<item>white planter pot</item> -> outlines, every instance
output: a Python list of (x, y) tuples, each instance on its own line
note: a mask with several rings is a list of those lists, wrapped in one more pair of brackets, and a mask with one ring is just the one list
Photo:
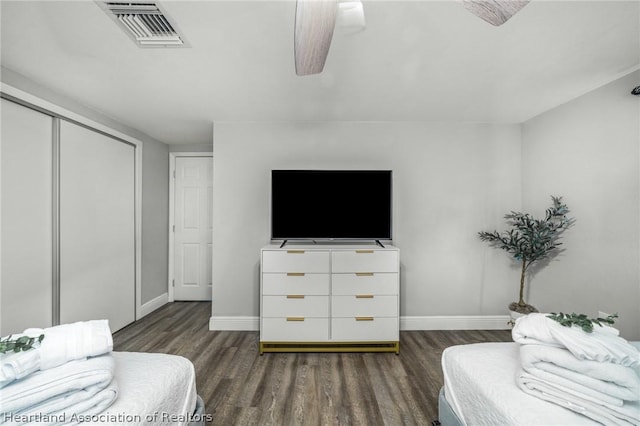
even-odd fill
[(509, 310), (510, 315), (511, 319), (511, 320), (515, 322), (515, 320), (521, 317), (527, 315), (515, 311)]
[(511, 310), (509, 310), (510, 317), (510, 321), (508, 323), (512, 328), (515, 324), (517, 319), (526, 315), (528, 314), (524, 314)]

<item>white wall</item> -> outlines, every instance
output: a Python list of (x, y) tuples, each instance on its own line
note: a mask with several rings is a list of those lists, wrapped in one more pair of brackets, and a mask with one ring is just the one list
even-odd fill
[(169, 147), (163, 143), (152, 141), (143, 141), (142, 189), (142, 304), (149, 302), (160, 296), (167, 294), (168, 273), (169, 207)]
[(640, 70), (526, 122), (523, 127), (523, 205), (526, 210), (541, 214), (550, 202), (549, 194), (562, 195), (577, 221), (573, 229), (567, 231), (564, 241), (565, 252), (559, 258), (532, 278), (528, 301), (544, 311), (573, 311), (593, 315), (600, 311), (620, 314), (619, 327), (627, 339), (640, 339), (640, 253), (639, 249), (640, 227), (640, 98), (629, 94), (631, 89), (640, 83)]
[(213, 152), (213, 144), (179, 144), (177, 145), (169, 145), (169, 152)]
[(216, 123), (214, 138), (214, 182), (213, 317), (257, 317), (259, 312), (259, 249), (269, 241), (270, 189), (270, 169), (302, 168), (333, 169), (391, 169), (394, 173), (394, 243), (401, 249), (401, 316), (471, 315), (502, 315), (507, 313), (507, 304), (517, 297), (518, 274), (504, 254), (483, 244), (477, 237), (477, 231), (499, 226), (505, 211), (521, 208), (521, 131), (519, 125), (476, 125), (470, 124), (321, 122), (316, 123)]

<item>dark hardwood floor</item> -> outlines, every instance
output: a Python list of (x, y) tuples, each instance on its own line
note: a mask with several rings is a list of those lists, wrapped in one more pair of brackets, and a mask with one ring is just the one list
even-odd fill
[(478, 342), (511, 340), (510, 331), (401, 331), (400, 355), (389, 353), (270, 353), (260, 356), (258, 350), (259, 332), (223, 331), (208, 331), (211, 308), (210, 302), (174, 302), (163, 307), (114, 334), (114, 351), (158, 352), (181, 355), (191, 360), (195, 366), (198, 392), (205, 402), (206, 412), (212, 415), (214, 425), (427, 425), (437, 418), (437, 396), (443, 382), (440, 362), (442, 351), (448, 346)]

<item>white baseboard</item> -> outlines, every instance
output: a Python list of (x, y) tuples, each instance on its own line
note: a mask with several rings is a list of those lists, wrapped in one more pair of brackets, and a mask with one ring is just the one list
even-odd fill
[[(488, 315), (484, 316), (405, 316), (400, 318), (400, 330), (405, 331), (430, 330), (495, 330), (508, 329), (511, 327), (507, 324), (510, 319), (509, 315)], [(218, 316), (210, 318), (209, 326), (209, 330), (244, 331), (259, 331), (259, 317), (247, 316), (233, 316), (225, 317)]]
[(405, 316), (400, 318), (400, 330), (406, 331), (417, 330), (493, 330), (510, 329), (508, 322), (510, 319), (509, 315), (481, 315), (479, 316)]
[(259, 317), (255, 316), (215, 316), (210, 318), (209, 326), (209, 330), (214, 331), (214, 330), (225, 331), (259, 331), (259, 323), (260, 325)]
[(145, 316), (168, 303), (168, 293), (165, 293), (157, 297), (142, 305), (138, 313), (138, 320)]

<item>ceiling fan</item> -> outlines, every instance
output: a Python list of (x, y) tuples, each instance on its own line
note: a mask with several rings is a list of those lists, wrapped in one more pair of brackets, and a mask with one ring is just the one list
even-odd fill
[[(339, 15), (344, 18), (364, 27), (364, 16), (360, 0), (353, 1), (335, 0), (297, 0), (294, 36), (294, 50), (296, 74), (300, 76), (317, 74), (322, 72), (330, 47), (336, 22)], [(529, 2), (529, 0), (462, 0), (464, 7), (478, 17), (495, 26), (502, 25)]]

